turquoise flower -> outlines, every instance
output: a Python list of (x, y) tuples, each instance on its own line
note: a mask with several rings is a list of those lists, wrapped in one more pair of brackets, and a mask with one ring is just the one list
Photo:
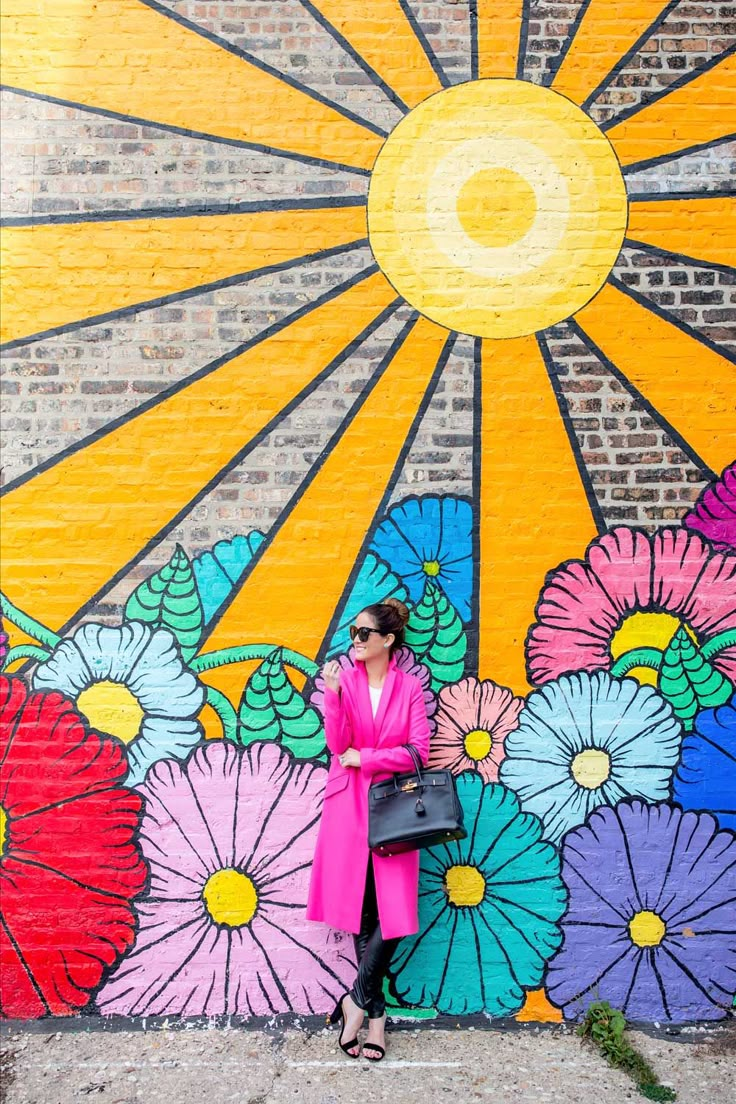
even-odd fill
[(556, 844), (571, 828), (581, 825), (598, 805), (611, 805), (633, 795), (651, 802), (669, 799), (672, 776), (680, 751), (682, 728), (670, 705), (649, 686), (640, 686), (632, 678), (616, 679), (601, 670), (591, 675), (582, 671), (546, 684), (543, 689), (530, 694), (519, 716), (519, 726), (507, 736), (505, 744), (506, 757), (499, 771), (500, 780), (517, 792), (523, 808), (541, 817), (545, 837)]
[(256, 529), (245, 536), (239, 535), (229, 540), (222, 540), (216, 543), (213, 548), (200, 554), (192, 562), (196, 585), (201, 599), (205, 624), (209, 624), (244, 574), (261, 544), (265, 539), (265, 535)]
[(359, 613), (368, 605), (383, 602), (390, 597), (396, 597), (405, 602), (408, 596), (406, 588), (387, 566), (372, 553), (368, 553), (362, 564), (340, 616), (338, 624), (331, 638), (326, 654), (327, 658), (333, 658), (342, 653), (347, 653), (351, 647), (349, 628)]
[(161, 758), (185, 758), (204, 733), (196, 717), (204, 702), (206, 690), (182, 661), (174, 635), (167, 629), (154, 629), (140, 622), (132, 621), (117, 628), (88, 623), (60, 643), (48, 660), (38, 666), (33, 678), (34, 689), (57, 689), (74, 702), (94, 730), (116, 736), (126, 744), (130, 769), (126, 781), (129, 786), (141, 782), (150, 766)]
[(403, 940), (392, 966), (395, 993), (403, 1002), (454, 1015), (484, 1012), (494, 1016), (508, 1016), (519, 1010), (525, 998), (525, 991), (540, 986), (546, 963), (559, 947), (562, 937), (558, 922), (566, 907), (566, 892), (560, 874), (560, 858), (553, 846), (541, 840), (541, 824), (535, 816), (521, 812), (517, 797), (502, 785), (485, 784), (478, 774), (467, 772), (457, 778), (458, 794), (464, 810), (467, 839), (421, 853), (418, 935)]

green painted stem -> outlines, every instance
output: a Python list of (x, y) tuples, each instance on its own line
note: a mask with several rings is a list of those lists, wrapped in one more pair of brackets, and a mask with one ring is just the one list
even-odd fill
[[(277, 645), (260, 643), (232, 647), (201, 654), (194, 658), (189, 665), (194, 672), (199, 673), (230, 664), (255, 660), (263, 660), (276, 650)], [(319, 669), (317, 664), (313, 661), (297, 652), (283, 647), (282, 656), (284, 664), (299, 671), (308, 677), (313, 677)]]
[(704, 644), (701, 649), (701, 655), (703, 659), (707, 660), (718, 654), (723, 650), (730, 647), (736, 646), (736, 630), (730, 629), (722, 632), (713, 637)]
[(207, 687), (207, 702), (216, 713), (222, 725), (224, 738), (235, 741), (237, 737), (237, 715), (231, 703), (224, 694), (212, 687)]
[(653, 647), (639, 647), (626, 652), (619, 657), (611, 668), (611, 674), (616, 677), (621, 677), (636, 667), (644, 667), (659, 670), (662, 658), (662, 651)]
[(51, 649), (55, 648), (61, 642), (61, 637), (16, 607), (4, 594), (0, 593), (0, 609), (5, 618), (32, 638)]
[(14, 661), (22, 659), (31, 659), (38, 662), (43, 662), (48, 659), (51, 653), (44, 648), (32, 646), (16, 646), (9, 651), (2, 669), (6, 670)]

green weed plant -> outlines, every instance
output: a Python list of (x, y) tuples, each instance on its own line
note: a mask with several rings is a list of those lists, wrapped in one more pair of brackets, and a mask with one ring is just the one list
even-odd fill
[(634, 1080), (641, 1095), (650, 1100), (657, 1102), (667, 1102), (676, 1100), (675, 1090), (661, 1084), (658, 1077), (646, 1060), (629, 1042), (625, 1034), (627, 1023), (622, 1012), (611, 1007), (607, 1001), (596, 1001), (589, 1006), (578, 1033), (581, 1037), (590, 1039), (599, 1049), (611, 1066), (622, 1069)]

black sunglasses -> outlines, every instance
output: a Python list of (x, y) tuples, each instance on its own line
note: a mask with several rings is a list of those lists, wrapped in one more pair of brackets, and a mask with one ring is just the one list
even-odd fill
[(350, 637), (353, 641), (357, 638), (360, 642), (365, 643), (367, 642), (371, 633), (375, 633), (379, 635), (384, 635), (377, 629), (364, 626), (358, 627), (355, 625), (351, 625), (349, 629)]

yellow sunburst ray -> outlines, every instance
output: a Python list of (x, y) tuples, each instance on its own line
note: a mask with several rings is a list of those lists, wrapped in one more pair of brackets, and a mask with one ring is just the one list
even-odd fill
[(372, 0), (367, 8), (348, 4), (341, 0), (310, 0), (310, 6), (317, 10), (410, 109), (442, 87), (400, 3), (396, 0)]
[(711, 469), (717, 473), (733, 460), (733, 414), (736, 391), (736, 366), (726, 358), (609, 282), (574, 319), (609, 361), (642, 395)]
[(4, 228), (2, 236), (3, 271), (2, 288), (4, 307), (0, 332), (3, 343), (161, 298), (366, 238), (367, 229), (365, 207), (336, 207), (313, 210), (286, 210), (217, 215), (86, 222)]
[(732, 266), (736, 257), (736, 196), (701, 196), (648, 201), (630, 200), (627, 239), (647, 244), (700, 261)]
[[(405, 442), (448, 337), (448, 331), (420, 318), (343, 434), (210, 635), (206, 651), (252, 642), (266, 641), (281, 644), (315, 658), (402, 451)], [(202, 677), (237, 703), (246, 676), (241, 664), (234, 664), (207, 672)]]
[[(537, 339), (533, 336), (499, 341), (483, 339), (481, 355), (481, 392), (479, 549), (479, 678), (489, 678), (522, 694), (528, 689), (524, 659), (524, 640), (533, 621), (535, 605), (549, 566), (581, 554), (598, 530)], [(519, 432), (521, 421), (535, 428), (531, 433)]]
[(138, 0), (52, 0), (4, 0), (2, 50), (3, 82), (21, 89), (170, 126), (369, 170), (382, 142), (381, 137), (317, 99)]
[(590, 0), (581, 22), (552, 82), (552, 87), (578, 104), (582, 104), (667, 6), (669, 0), (606, 0)]
[(629, 165), (675, 154), (690, 147), (699, 146), (722, 139), (734, 131), (734, 100), (736, 96), (736, 54), (731, 54), (685, 83), (680, 84), (636, 113), (611, 126), (606, 132), (622, 165)]
[(205, 490), (260, 431), (397, 297), (381, 273), (374, 273), (219, 367), (137, 414), (101, 437), (70, 453), (3, 496), (0, 555), (3, 565), (3, 589), (11, 601), (57, 631)]
[(489, 78), (496, 77), (515, 78), (517, 74), (521, 33), (524, 14), (524, 0), (476, 0), (476, 14), (478, 69), (478, 78)]

